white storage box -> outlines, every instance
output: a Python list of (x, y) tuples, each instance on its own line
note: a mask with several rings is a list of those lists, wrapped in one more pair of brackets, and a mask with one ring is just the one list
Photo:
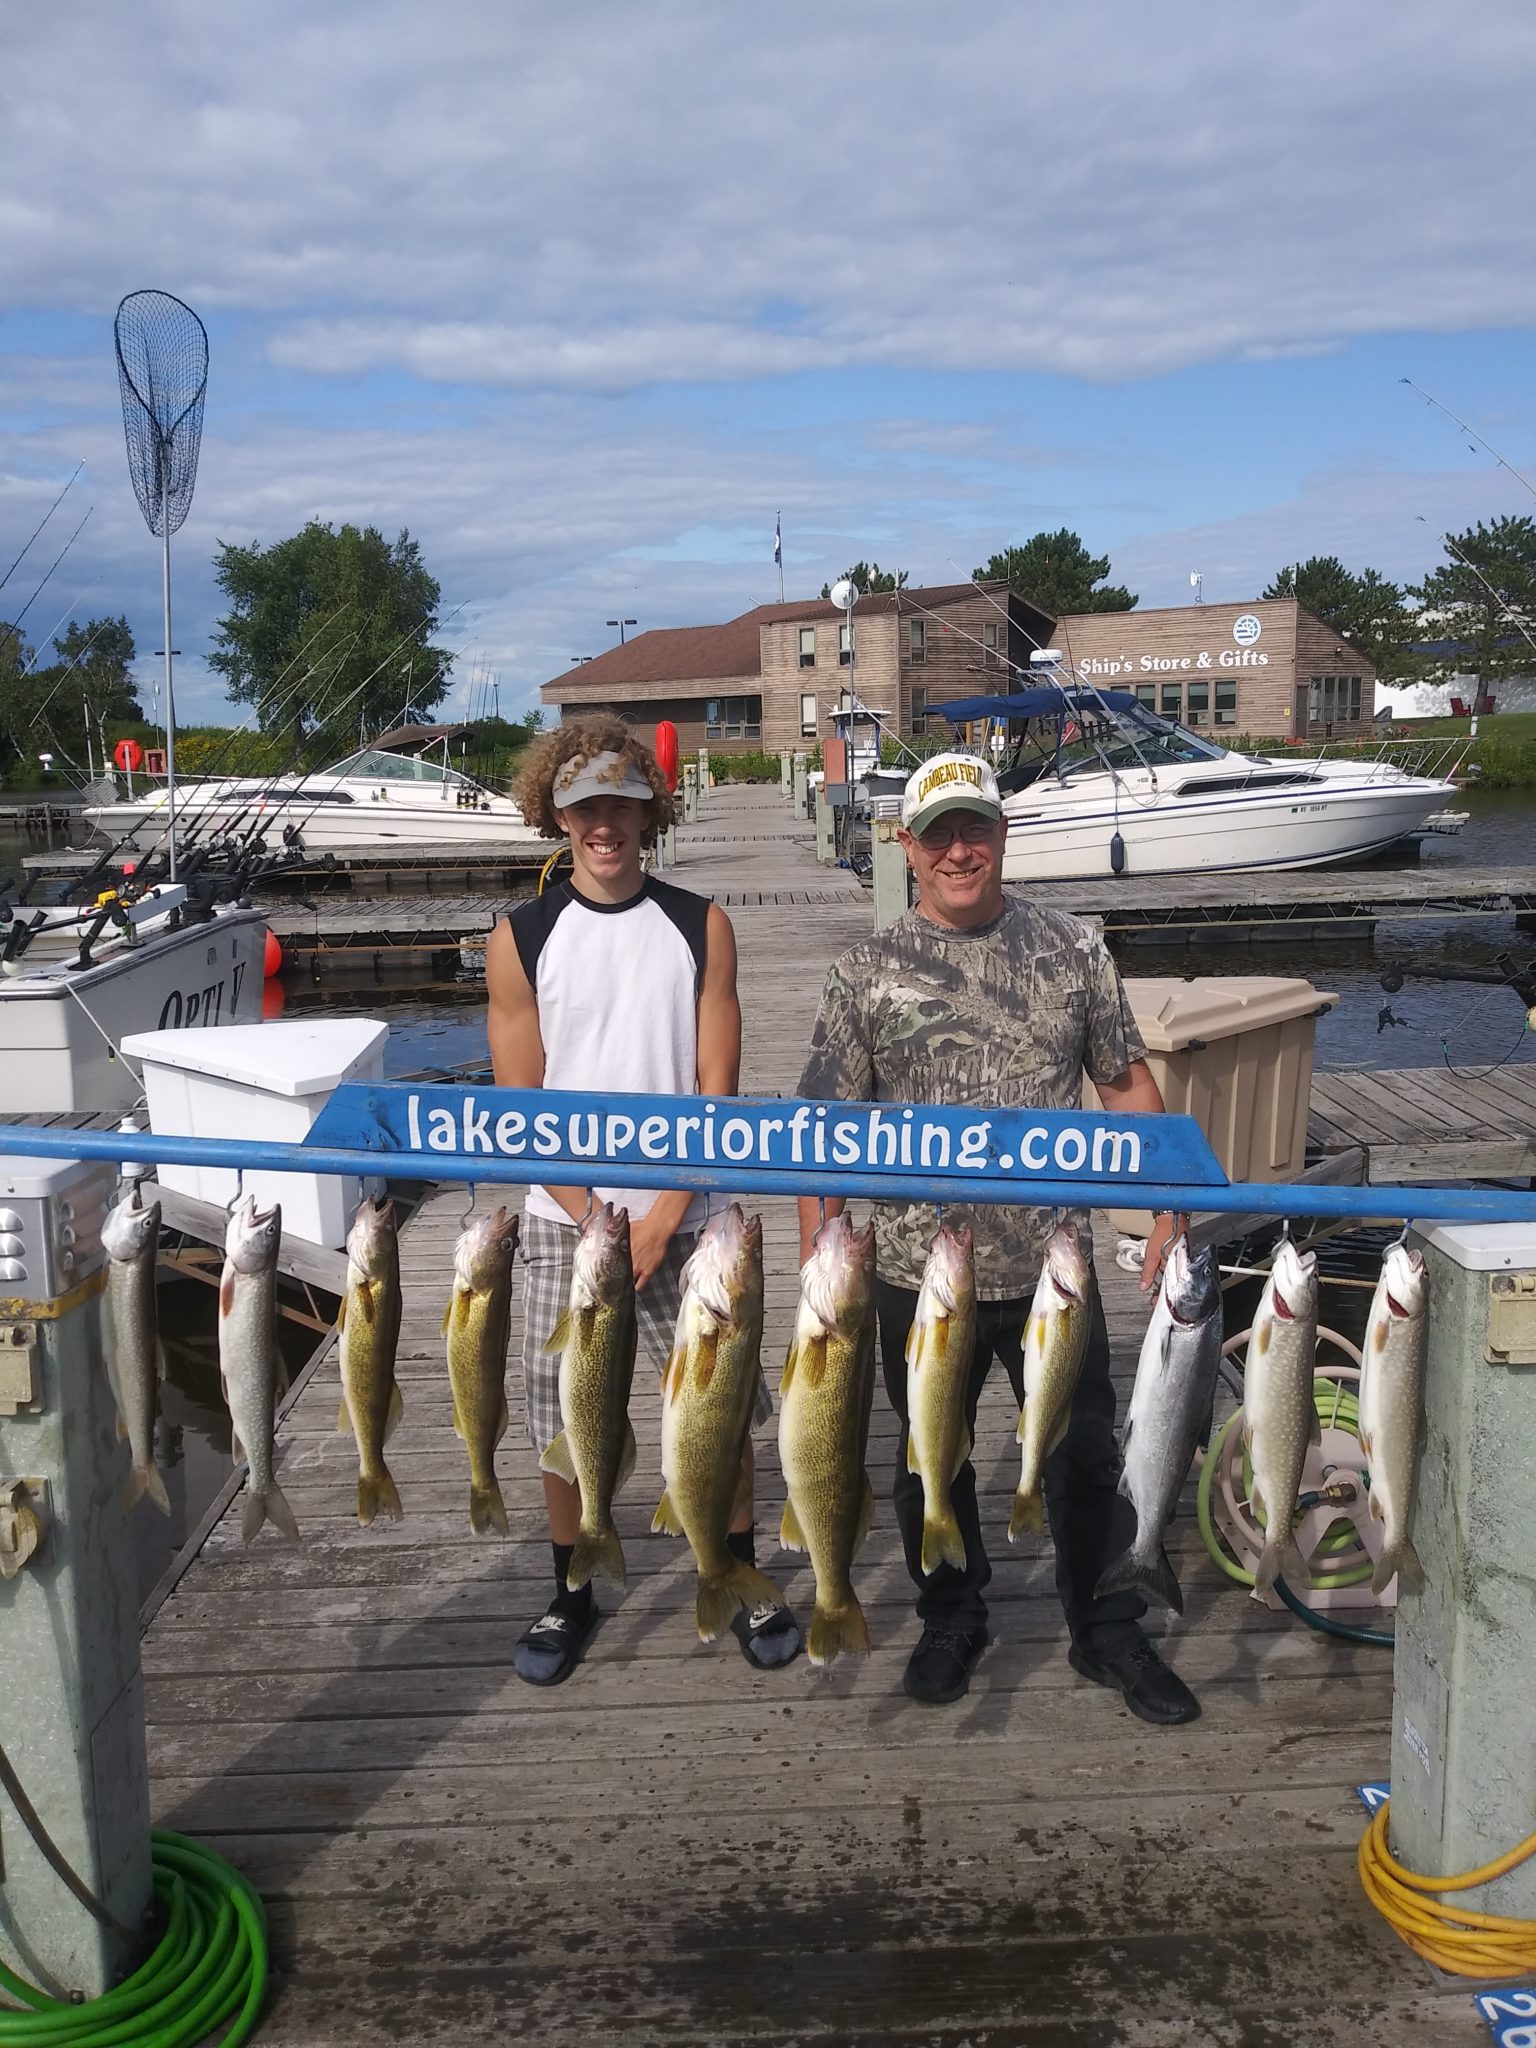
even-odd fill
[[(301, 1143), (335, 1087), (345, 1081), (382, 1080), (388, 1024), (363, 1018), (333, 1018), (141, 1033), (123, 1040), (122, 1052), (142, 1064), (151, 1132), (156, 1134)], [(255, 1170), (244, 1175), (244, 1189), (263, 1207), (280, 1202), (284, 1235), (334, 1249), (343, 1247), (352, 1214), (364, 1194), (382, 1192), (383, 1180)], [(237, 1195), (237, 1174), (232, 1168), (165, 1165), (157, 1176), (167, 1188), (222, 1207)]]

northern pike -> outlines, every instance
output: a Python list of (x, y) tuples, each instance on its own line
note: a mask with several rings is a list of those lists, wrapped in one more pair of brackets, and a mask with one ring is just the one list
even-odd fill
[(908, 1470), (921, 1476), (924, 1496), (920, 1567), (926, 1576), (945, 1563), (964, 1571), (967, 1550), (951, 1502), (951, 1484), (972, 1453), (972, 1439), (966, 1416), (966, 1395), (973, 1362), (976, 1308), (973, 1232), (967, 1227), (957, 1231), (942, 1222), (931, 1242), (905, 1350), (908, 1421), (906, 1462)]
[(1136, 1508), (1137, 1526), (1134, 1544), (1101, 1575), (1095, 1598), (1130, 1588), (1154, 1596), (1182, 1615), (1182, 1590), (1162, 1542), (1198, 1447), (1209, 1430), (1222, 1346), (1222, 1304), (1214, 1257), (1210, 1248), (1192, 1256), (1186, 1238), (1180, 1234), (1169, 1249), (1155, 1306), (1143, 1341), (1121, 1444), (1123, 1467), (1119, 1490)]
[(1045, 1464), (1068, 1430), (1075, 1388), (1089, 1337), (1091, 1269), (1076, 1226), (1066, 1221), (1053, 1231), (1044, 1248), (1042, 1269), (1029, 1312), (1023, 1348), (1024, 1399), (1016, 1434), (1021, 1447), (1021, 1476), (1007, 1527), (1011, 1543), (1025, 1531), (1044, 1527), (1043, 1473)]
[(337, 1323), (343, 1398), (337, 1428), (351, 1428), (359, 1450), (358, 1521), (366, 1527), (380, 1514), (398, 1522), (403, 1512), (397, 1487), (384, 1459), (384, 1448), (402, 1418), (403, 1404), (395, 1372), (402, 1308), (398, 1243), (393, 1203), (365, 1198), (357, 1209), (347, 1240), (346, 1290)]
[(165, 1359), (159, 1336), (156, 1297), (156, 1263), (162, 1211), (158, 1202), (142, 1207), (136, 1181), (108, 1215), (102, 1227), (102, 1243), (109, 1256), (106, 1296), (110, 1325), (107, 1355), (108, 1373), (117, 1406), (119, 1435), (130, 1442), (131, 1468), (123, 1496), (129, 1510), (146, 1497), (167, 1516), (171, 1507), (162, 1476), (155, 1462), (154, 1443), (160, 1384), (165, 1377)]
[(559, 1392), (562, 1427), (540, 1459), (541, 1467), (580, 1487), (581, 1519), (565, 1579), (569, 1590), (577, 1590), (599, 1572), (619, 1588), (627, 1583), (624, 1554), (613, 1519), (613, 1499), (633, 1470), (637, 1448), (628, 1409), (637, 1345), (636, 1299), (628, 1211), (603, 1202), (595, 1207), (580, 1231), (574, 1251), (570, 1299), (544, 1349), (560, 1353)]
[(233, 1425), (233, 1456), (248, 1463), (248, 1491), (242, 1519), (242, 1539), (249, 1544), (269, 1519), (290, 1542), (300, 1541), (298, 1525), (274, 1475), (275, 1418), (278, 1395), (288, 1385), (277, 1343), (276, 1295), (277, 1261), (281, 1237), (281, 1207), (260, 1212), (249, 1194), (233, 1210), (227, 1232), (219, 1301), (219, 1350), (222, 1387)]
[(662, 1448), (663, 1492), (651, 1527), (687, 1537), (697, 1565), (696, 1623), (700, 1640), (715, 1641), (741, 1607), (783, 1606), (781, 1590), (762, 1572), (732, 1555), (726, 1540), (737, 1511), (750, 1502), (750, 1485), (741, 1469), (760, 1364), (764, 1290), (761, 1222), (733, 1203), (707, 1225), (683, 1271), (683, 1293), (672, 1350), (663, 1379)]
[(809, 1553), (816, 1578), (816, 1603), (807, 1638), (808, 1658), (817, 1666), (829, 1665), (840, 1654), (869, 1654), (867, 1620), (851, 1584), (851, 1563), (874, 1517), (874, 1499), (865, 1464), (875, 1378), (874, 1225), (857, 1232), (845, 1212), (822, 1223), (802, 1271), (800, 1303), (780, 1388), (779, 1454), (788, 1496), (780, 1527), (783, 1547)]
[(509, 1530), (506, 1508), (494, 1467), (494, 1453), (509, 1424), (505, 1376), (510, 1314), (513, 1258), (518, 1239), (518, 1221), (504, 1206), (468, 1224), (455, 1243), (453, 1288), (443, 1322), (456, 1432), (465, 1443), (470, 1463), (470, 1523), (475, 1533), (485, 1533), (494, 1525), (504, 1536)]
[(1316, 1255), (1300, 1255), (1287, 1238), (1281, 1243), (1267, 1277), (1250, 1336), (1244, 1372), (1243, 1439), (1251, 1460), (1250, 1507), (1265, 1526), (1265, 1544), (1255, 1572), (1255, 1590), (1267, 1593), (1282, 1574), (1305, 1590), (1311, 1583), (1294, 1541), (1295, 1510), (1308, 1446), (1322, 1441), (1314, 1394), (1317, 1311)]
[(1423, 1254), (1396, 1243), (1387, 1252), (1371, 1306), (1365, 1335), (1359, 1394), (1359, 1436), (1369, 1464), (1369, 1513), (1383, 1523), (1383, 1548), (1372, 1575), (1371, 1590), (1380, 1595), (1396, 1573), (1411, 1591), (1423, 1590), (1423, 1569), (1407, 1530), (1412, 1514), (1423, 1415), (1428, 1303)]

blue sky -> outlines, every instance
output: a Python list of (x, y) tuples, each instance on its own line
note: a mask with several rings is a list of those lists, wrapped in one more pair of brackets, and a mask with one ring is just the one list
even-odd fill
[(1405, 0), (1391, 9), (1332, 0), (995, 6), (964, 20), (902, 0), (750, 8), (717, 0), (543, 4), (204, 5), (155, 0), (133, 13), (85, 1), (13, 20), (0, 104), (9, 168), (0, 201), (0, 574), (80, 458), (88, 467), (0, 599), (14, 615), (87, 505), (92, 518), (25, 622), (126, 610), (145, 649), (159, 645), (159, 556), (129, 489), (110, 342), (122, 293), (153, 285), (185, 297), (208, 323), (212, 364), (198, 495), (174, 550), (183, 715), (227, 716), (204, 660), (220, 605), (210, 566), (217, 540), (275, 542), (311, 516), (410, 528), (442, 586), (463, 676), (497, 674), (504, 708), (611, 638), (610, 615), (661, 626), (721, 617), (777, 594), (770, 536), (782, 507), (788, 593), (808, 593), (860, 555), (940, 583), (1042, 526), (1073, 525), (1148, 605), (1185, 602), (1196, 569), (1209, 599), (1253, 597), (1280, 563), (1318, 551), (1410, 581), (1438, 560), (1438, 533), (1536, 506), (1525, 489), (1397, 380), (1409, 375), (1534, 475), (1536, 12), (1511, 0)]

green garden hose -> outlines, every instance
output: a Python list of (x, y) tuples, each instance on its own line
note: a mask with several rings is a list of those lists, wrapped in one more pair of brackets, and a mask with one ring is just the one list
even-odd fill
[[(1226, 1419), (1203, 1456), (1197, 1490), (1198, 1525), (1208, 1553), (1227, 1576), (1237, 1583), (1252, 1588), (1255, 1576), (1229, 1555), (1214, 1524), (1211, 1500), (1212, 1485), (1226, 1450), (1228, 1438), (1241, 1410)], [(1321, 1375), (1314, 1380), (1314, 1397), (1320, 1421), (1324, 1426), (1337, 1426), (1358, 1434), (1358, 1398), (1354, 1391), (1335, 1380)], [(1314, 1582), (1319, 1588), (1344, 1588), (1365, 1582), (1372, 1575), (1373, 1564), (1368, 1560), (1316, 1578)], [(1355, 1547), (1358, 1541), (1352, 1524), (1343, 1519), (1325, 1534), (1318, 1551), (1334, 1555)], [(1250, 1476), (1245, 1454), (1245, 1480)]]
[(165, 1923), (160, 1939), (146, 1962), (119, 1986), (93, 2000), (77, 2003), (53, 1998), (28, 1984), (0, 1963), (0, 1990), (28, 2009), (0, 2011), (0, 2048), (193, 2048), (230, 2021), (219, 2048), (235, 2048), (251, 2036), (264, 1999), (268, 1973), (266, 1915), (260, 1897), (246, 1879), (219, 1855), (179, 1834), (161, 1830), (152, 1835), (154, 1885)]

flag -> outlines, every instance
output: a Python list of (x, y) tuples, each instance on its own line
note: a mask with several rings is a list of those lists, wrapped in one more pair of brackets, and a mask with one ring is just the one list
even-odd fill
[(774, 545), (774, 560), (776, 564), (782, 566), (781, 513), (776, 518)]

